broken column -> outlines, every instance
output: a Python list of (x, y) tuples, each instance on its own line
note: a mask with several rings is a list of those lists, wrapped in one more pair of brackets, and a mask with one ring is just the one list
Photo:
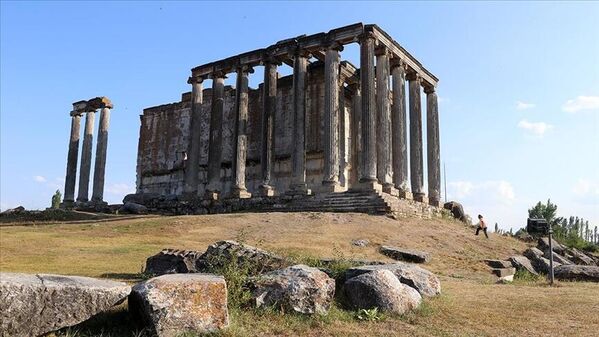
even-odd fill
[(239, 198), (248, 198), (252, 196), (247, 190), (245, 180), (246, 163), (248, 142), (247, 140), (248, 104), (249, 99), (248, 94), (248, 74), (253, 72), (252, 68), (243, 66), (237, 69), (236, 90), (235, 112), (234, 133), (234, 148), (235, 152), (233, 156), (233, 164), (232, 162), (234, 185), (232, 188), (232, 197)]
[(275, 129), (274, 131), (276, 108), (277, 84), (278, 77), (277, 68), (278, 62), (268, 57), (264, 65), (264, 82), (263, 86), (262, 115), (261, 146), (261, 173), (262, 183), (259, 187), (259, 194), (263, 196), (273, 196), (275, 191), (271, 183), (273, 162), (275, 150), (274, 137)]
[(98, 137), (96, 148), (96, 155), (94, 169), (93, 189), (92, 196), (92, 202), (99, 204), (104, 204), (103, 198), (105, 178), (105, 171), (107, 152), (108, 133), (110, 114), (110, 110), (113, 106), (109, 99), (105, 97), (99, 97), (89, 101), (90, 104), (95, 108), (101, 108)]
[(412, 195), (410, 191), (408, 176), (407, 127), (406, 109), (405, 88), (405, 77), (406, 75), (405, 66), (400, 59), (396, 58), (392, 60), (391, 67), (393, 89), (392, 100), (393, 98), (392, 111), (392, 148), (393, 170), (393, 182), (399, 194), (399, 198), (412, 199)]
[(342, 190), (339, 183), (339, 174), (340, 170), (339, 157), (339, 122), (340, 118), (339, 107), (339, 69), (340, 59), (339, 52), (342, 47), (336, 44), (327, 47), (325, 57), (325, 65), (324, 74), (325, 78), (324, 107), (324, 135), (323, 139), (324, 159), (324, 169), (322, 185), (323, 192), (338, 192)]
[(421, 80), (417, 73), (409, 73), (407, 77), (409, 84), (410, 123), (410, 166), (411, 184), (414, 200), (427, 203), (426, 197), (423, 188), (424, 181), (423, 178), (423, 156), (421, 102), (420, 90)]
[(82, 149), (79, 178), (78, 194), (77, 201), (80, 202), (88, 202), (89, 194), (89, 184), (91, 168), (92, 154), (93, 138), (94, 124), (95, 110), (86, 111), (86, 121), (84, 131), (84, 137)]
[(221, 175), (222, 147), (222, 129), (224, 106), (224, 81), (226, 77), (224, 73), (220, 72), (212, 75), (213, 85), (211, 107), (210, 129), (209, 136), (208, 165), (208, 182), (206, 187), (205, 198), (215, 200), (219, 198), (221, 190), (220, 173)]
[(70, 112), (71, 120), (71, 129), (69, 141), (65, 182), (63, 202), (63, 206), (70, 207), (75, 200), (74, 195), (75, 191), (77, 168), (80, 134), (80, 121), (82, 114), (82, 110), (86, 105), (86, 101), (81, 101), (73, 103), (73, 111)]
[(441, 179), (440, 174), (440, 150), (439, 127), (439, 121), (437, 95), (434, 86), (428, 85), (423, 88), (427, 96), (427, 162), (428, 184), (428, 196), (430, 205), (438, 207), (440, 206), (440, 183)]
[(203, 78), (199, 77), (190, 77), (188, 83), (192, 85), (191, 102), (192, 103), (190, 117), (189, 145), (187, 151), (187, 159), (185, 167), (185, 176), (184, 193), (186, 197), (193, 198), (197, 196), (198, 190), (198, 184), (199, 176), (198, 176), (200, 157), (201, 127), (201, 117), (203, 98)]
[(377, 177), (379, 182), (382, 186), (384, 192), (397, 196), (397, 191), (394, 187), (392, 179), (391, 137), (391, 118), (389, 90), (389, 51), (384, 46), (376, 49), (376, 96), (377, 118), (377, 127), (376, 136), (377, 144), (376, 148), (377, 168)]

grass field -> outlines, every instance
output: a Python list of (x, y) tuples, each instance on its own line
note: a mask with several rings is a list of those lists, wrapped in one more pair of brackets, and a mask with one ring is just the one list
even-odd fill
[[(147, 257), (165, 248), (202, 250), (217, 240), (236, 239), (283, 255), (388, 260), (377, 252), (380, 245), (393, 245), (429, 251), (433, 260), (425, 266), (441, 278), (443, 293), (440, 297), (428, 300), (417, 312), (401, 317), (386, 317), (376, 322), (358, 321), (352, 312), (335, 307), (327, 317), (309, 317), (243, 310), (232, 310), (232, 326), (221, 334), (227, 336), (281, 335), (289, 336), (596, 336), (599, 326), (599, 284), (578, 282), (563, 282), (551, 288), (543, 280), (519, 281), (509, 285), (497, 285), (482, 260), (486, 258), (506, 258), (525, 249), (527, 245), (512, 238), (492, 235), (490, 239), (473, 235), (473, 231), (460, 223), (450, 220), (391, 219), (387, 217), (358, 214), (314, 213), (281, 213), (259, 214), (242, 214), (143, 218), (97, 223), (55, 224), (0, 227), (0, 271), (72, 274), (117, 279), (133, 282), (137, 279)], [(353, 239), (368, 239), (371, 244), (366, 247), (351, 246)]]

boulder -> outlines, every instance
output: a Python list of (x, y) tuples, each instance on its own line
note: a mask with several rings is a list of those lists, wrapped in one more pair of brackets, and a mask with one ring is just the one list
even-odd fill
[(497, 276), (497, 277), (502, 278), (509, 276), (513, 276), (515, 273), (517, 268), (511, 267), (508, 268), (498, 268), (492, 269), (492, 273)]
[(573, 249), (566, 249), (566, 253), (571, 260), (576, 264), (583, 265), (595, 265), (595, 261), (591, 258), (579, 250), (575, 248), (571, 248)]
[(123, 204), (129, 203), (129, 202), (143, 205), (147, 206), (153, 201), (160, 198), (161, 196), (160, 194), (154, 193), (137, 193), (133, 194), (129, 194), (125, 196), (123, 200)]
[(126, 202), (124, 205), (119, 208), (119, 213), (140, 214), (146, 214), (149, 212), (148, 211), (147, 207), (141, 204), (130, 202)]
[(131, 287), (125, 283), (85, 277), (44, 274), (30, 274), (8, 273), (2, 272), (0, 276), (0, 336), (37, 336), (66, 327), (75, 325), (122, 302), (130, 293)]
[[(543, 253), (537, 248), (532, 247), (528, 249), (524, 252), (524, 256), (526, 256), (530, 261), (534, 269), (538, 273), (548, 274), (550, 270), (550, 261), (543, 257)], [(560, 265), (560, 263), (554, 261), (554, 268)]]
[(599, 282), (599, 266), (593, 266), (571, 265), (562, 265), (554, 269), (554, 275), (556, 279), (561, 280), (573, 280), (582, 281)]
[[(553, 251), (553, 258), (554, 262), (557, 262), (561, 264), (574, 264), (571, 261), (557, 253), (558, 252)], [(544, 251), (544, 253), (543, 257), (547, 259), (550, 259), (549, 249), (548, 249)]]
[(177, 273), (189, 273), (196, 272), (196, 264), (201, 254), (200, 252), (187, 250), (163, 249), (162, 251), (155, 255), (148, 258), (146, 262), (145, 272), (149, 274), (159, 276), (159, 275)]
[(140, 321), (144, 323), (150, 334), (160, 337), (174, 337), (186, 333), (199, 334), (217, 331), (229, 326), (229, 317), (227, 307), (227, 287), (224, 277), (208, 274), (170, 274), (153, 278), (134, 286), (129, 299), (129, 307), (134, 316)]
[(274, 271), (251, 279), (252, 299), (256, 307), (269, 306), (283, 307), (285, 311), (292, 311), (304, 314), (327, 314), (333, 299), (335, 291), (335, 280), (331, 278), (325, 273), (316, 268), (310, 267), (303, 265), (295, 265), (284, 269)]
[(449, 201), (451, 202), (447, 202), (444, 204), (444, 208), (450, 211), (454, 217), (455, 218), (463, 222), (468, 222), (468, 220), (464, 211), (463, 206), (459, 203), (455, 201)]
[(352, 245), (360, 247), (365, 247), (369, 245), (369, 240), (365, 239), (357, 239), (352, 241)]
[(512, 267), (512, 263), (509, 261), (498, 260), (488, 259), (484, 260), (484, 261), (489, 267), (494, 268), (508, 268)]
[[(540, 237), (537, 242), (537, 248), (544, 252), (549, 250), (549, 241), (548, 237)], [(554, 239), (552, 241), (552, 247), (553, 251), (561, 255), (564, 255), (565, 253), (566, 248)]]
[(198, 258), (196, 265), (196, 270), (203, 272), (212, 272), (230, 263), (233, 263), (240, 267), (248, 270), (249, 274), (256, 275), (282, 268), (287, 266), (284, 259), (274, 254), (258, 248), (236, 242), (237, 241), (226, 240), (228, 241), (220, 241), (210, 245), (204, 254)]
[(382, 254), (392, 258), (399, 261), (405, 261), (409, 262), (422, 263), (429, 262), (431, 258), (429, 253), (414, 250), (410, 250), (396, 247), (386, 246), (381, 246), (380, 251)]
[(519, 255), (517, 256), (513, 256), (509, 258), (509, 260), (512, 264), (512, 266), (516, 268), (518, 270), (527, 270), (525, 271), (532, 273), (530, 274), (538, 275), (538, 274), (527, 257)]
[(16, 214), (23, 213), (25, 210), (26, 209), (22, 206), (18, 206), (18, 207), (10, 209), (6, 209), (6, 210), (0, 213), (0, 214), (5, 215)]
[(381, 269), (383, 270), (376, 270), (348, 279), (343, 286), (344, 295), (347, 300), (349, 305), (355, 309), (366, 309), (377, 308), (382, 311), (398, 314), (403, 314), (418, 307), (422, 299), (421, 295), (414, 289), (400, 282), (396, 276), (389, 270)]
[(415, 289), (423, 296), (431, 297), (441, 293), (441, 287), (439, 279), (431, 272), (417, 265), (398, 262), (398, 263), (379, 265), (368, 265), (355, 267), (351, 268), (346, 271), (346, 280), (357, 276), (363, 274), (378, 270), (388, 270), (392, 272), (400, 282), (409, 286)]

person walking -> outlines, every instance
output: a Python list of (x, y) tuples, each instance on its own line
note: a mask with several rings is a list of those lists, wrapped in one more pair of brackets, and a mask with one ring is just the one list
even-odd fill
[(482, 230), (488, 240), (489, 237), (487, 233), (487, 227), (482, 215), (479, 214), (478, 216), (479, 222), (478, 222), (476, 231), (475, 235), (479, 235), (479, 232)]

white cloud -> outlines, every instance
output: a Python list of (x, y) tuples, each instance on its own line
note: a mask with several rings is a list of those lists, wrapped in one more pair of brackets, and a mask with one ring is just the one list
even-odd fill
[(469, 200), (485, 203), (496, 203), (511, 204), (516, 199), (514, 190), (512, 185), (510, 182), (502, 180), (490, 180), (477, 183), (466, 181), (449, 182), (450, 196), (454, 198)]
[(34, 181), (40, 183), (44, 183), (48, 180), (44, 177), (39, 175), (37, 175), (33, 177)]
[(573, 186), (572, 191), (575, 195), (580, 196), (598, 196), (599, 194), (599, 184), (589, 180), (580, 178), (582, 179), (578, 179), (577, 183)]
[(599, 110), (599, 96), (579, 96), (574, 99), (569, 100), (562, 106), (562, 110), (566, 112), (573, 113), (583, 110)]
[(521, 101), (517, 101), (516, 104), (516, 109), (519, 110), (524, 110), (533, 108), (537, 105), (536, 104), (523, 102)]
[(530, 132), (534, 135), (540, 137), (541, 137), (549, 130), (553, 129), (553, 125), (548, 124), (544, 122), (530, 122), (524, 119), (520, 121), (517, 125), (517, 127), (521, 128)]
[(112, 194), (119, 196), (124, 196), (131, 193), (135, 193), (135, 187), (124, 183), (117, 183), (109, 185), (105, 188), (106, 192)]

